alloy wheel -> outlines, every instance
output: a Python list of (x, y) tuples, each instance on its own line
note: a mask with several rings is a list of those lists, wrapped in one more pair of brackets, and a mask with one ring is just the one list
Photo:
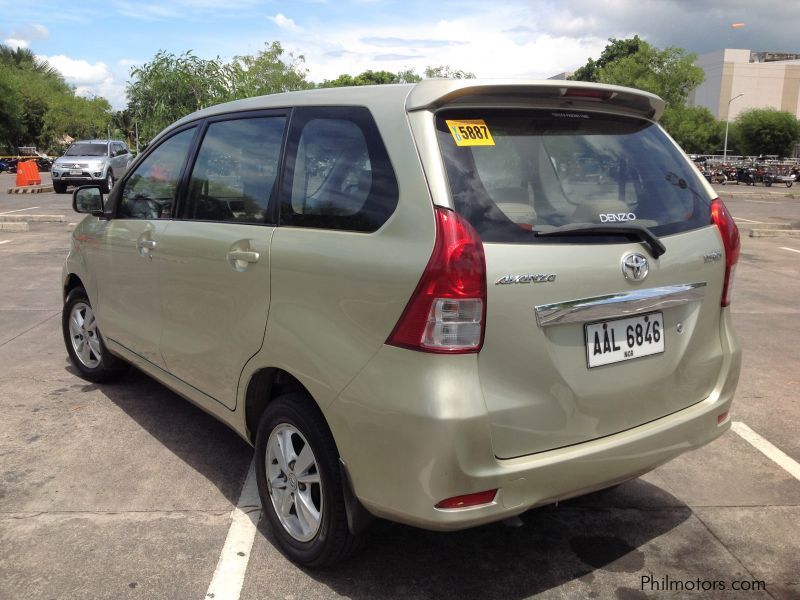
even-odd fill
[(78, 360), (87, 368), (93, 369), (99, 366), (102, 360), (101, 344), (94, 314), (90, 306), (83, 302), (77, 302), (71, 309), (69, 321), (69, 328), (72, 347)]
[(286, 531), (297, 541), (306, 542), (314, 538), (321, 525), (324, 507), (322, 489), (318, 463), (311, 447), (301, 432), (292, 425), (283, 422), (271, 431), (266, 450), (266, 477), (271, 501), (280, 522)]

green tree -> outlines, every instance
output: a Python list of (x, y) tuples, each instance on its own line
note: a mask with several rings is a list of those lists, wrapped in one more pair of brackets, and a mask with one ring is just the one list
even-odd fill
[(347, 74), (343, 74), (333, 80), (325, 80), (317, 86), (323, 88), (387, 84), (404, 83), (420, 79), (412, 70), (395, 73), (385, 70), (377, 71), (367, 70), (355, 76)]
[(794, 145), (800, 138), (800, 124), (792, 113), (770, 109), (751, 109), (740, 114), (736, 120), (736, 137), (742, 153), (749, 155), (777, 155), (781, 157), (791, 155)]
[(462, 79), (473, 79), (476, 77), (474, 73), (458, 69), (455, 69), (447, 65), (441, 65), (436, 67), (430, 66), (426, 67), (424, 74), (426, 78), (439, 78)]
[[(637, 36), (623, 40), (611, 39), (597, 61), (589, 59), (587, 64), (576, 70), (571, 79), (624, 86), (648, 91), (661, 97), (667, 103), (662, 122), (665, 128), (688, 151), (699, 144), (712, 143), (716, 129), (701, 111), (687, 111), (686, 102), (691, 91), (704, 81), (703, 69), (694, 64), (696, 56), (676, 47), (668, 47), (662, 50), (654, 47)], [(689, 145), (684, 145), (681, 140)]]
[(77, 96), (63, 95), (52, 99), (44, 116), (40, 146), (57, 153), (63, 148), (66, 136), (85, 139), (104, 138), (108, 135), (112, 115), (110, 105), (106, 99), (101, 97), (87, 98)]
[(166, 126), (179, 118), (204, 107), (221, 101), (229, 96), (228, 77), (223, 75), (224, 65), (219, 59), (205, 60), (196, 56), (190, 51), (178, 56), (160, 50), (150, 62), (131, 70), (132, 79), (127, 88), (128, 108), (140, 125), (140, 135), (145, 139), (150, 139)]
[(623, 58), (637, 53), (645, 42), (635, 35), (633, 38), (618, 40), (614, 38), (609, 38), (609, 43), (603, 51), (597, 61), (589, 58), (586, 64), (576, 70), (571, 78), (573, 80), (592, 82), (599, 82), (598, 74), (601, 69), (610, 64), (614, 63)]
[(127, 109), (112, 112), (110, 119), (110, 124), (112, 135), (115, 139), (121, 139), (125, 141), (129, 148), (135, 148), (136, 128), (136, 124), (131, 111)]
[(19, 47), (15, 49), (5, 45), (0, 45), (0, 64), (10, 68), (14, 68), (22, 70), (32, 71), (52, 78), (61, 79), (60, 73), (45, 60), (38, 59), (30, 49)]
[(0, 68), (0, 147), (3, 148), (0, 153), (10, 153), (15, 142), (20, 137), (21, 121), (23, 106), (23, 99), (16, 86), (16, 82), (12, 80), (10, 69)]
[[(676, 47), (669, 47), (662, 50), (656, 48), (635, 36), (628, 40), (611, 40), (607, 56), (602, 56), (590, 69), (587, 63), (586, 70), (591, 72), (593, 78), (587, 80), (630, 87), (648, 91), (660, 96), (670, 106), (684, 105), (690, 92), (704, 80), (703, 70), (694, 64), (696, 56)], [(577, 79), (581, 69), (579, 69), (572, 78)]]
[(230, 95), (231, 99), (236, 98), (244, 98), (261, 95), (307, 89), (314, 86), (307, 79), (307, 70), (304, 66), (305, 59), (303, 55), (296, 56), (291, 53), (286, 53), (278, 41), (265, 45), (265, 49), (255, 55), (237, 56), (229, 67), (230, 73), (232, 77)]
[[(386, 70), (377, 71), (367, 70), (358, 75), (343, 74), (333, 80), (325, 80), (317, 86), (323, 88), (368, 85), (374, 85), (404, 83), (417, 83), (423, 79), (412, 68), (394, 73)], [(474, 73), (452, 68), (452, 67), (445, 65), (435, 67), (427, 66), (424, 72), (425, 78), (439, 78), (470, 79), (475, 77)]]
[(718, 149), (722, 147), (724, 135), (724, 124), (716, 119), (706, 107), (688, 107), (680, 105), (671, 107), (664, 114), (660, 122), (671, 135), (687, 153), (708, 154), (716, 153)]
[(127, 87), (128, 107), (135, 121), (139, 123), (140, 138), (150, 140), (162, 129), (179, 118), (202, 108), (223, 102), (252, 96), (307, 88), (312, 85), (306, 81), (303, 57), (285, 53), (279, 42), (268, 43), (264, 50), (252, 56), (238, 56), (228, 63), (219, 58), (203, 59), (189, 51), (178, 56), (160, 50), (150, 62), (131, 70), (132, 80)]

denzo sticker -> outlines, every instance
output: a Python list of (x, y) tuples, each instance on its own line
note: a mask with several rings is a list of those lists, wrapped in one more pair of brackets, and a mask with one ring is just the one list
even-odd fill
[(494, 146), (495, 143), (490, 132), (483, 119), (475, 119), (471, 120), (445, 120), (448, 128), (457, 146)]

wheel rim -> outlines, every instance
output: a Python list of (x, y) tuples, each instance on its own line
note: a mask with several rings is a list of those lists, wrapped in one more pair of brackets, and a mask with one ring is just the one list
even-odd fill
[(292, 425), (284, 423), (277, 426), (270, 435), (266, 450), (266, 475), (270, 498), (276, 514), (284, 529), (297, 541), (306, 542), (314, 538), (320, 527), (324, 509), (321, 483), (318, 464), (310, 445), (300, 431)]
[(69, 328), (72, 347), (76, 356), (83, 366), (92, 369), (100, 365), (102, 358), (100, 339), (95, 317), (90, 306), (83, 302), (77, 302), (72, 308), (69, 320)]
[(112, 189), (114, 182), (113, 176), (109, 173), (107, 176), (106, 180), (106, 184), (109, 191)]

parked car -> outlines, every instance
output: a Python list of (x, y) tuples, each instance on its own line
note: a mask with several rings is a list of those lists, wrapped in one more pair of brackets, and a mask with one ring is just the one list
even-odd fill
[(51, 168), (53, 186), (55, 193), (66, 193), (67, 186), (100, 183), (104, 193), (109, 193), (116, 180), (123, 176), (133, 159), (132, 155), (124, 142), (117, 140), (80, 140), (72, 143), (63, 156), (56, 159)]
[[(180, 120), (153, 140), (107, 197), (99, 186), (80, 187), (73, 196), (75, 210), (89, 215), (76, 227), (63, 274), (63, 332), (68, 356), (84, 378), (97, 382), (119, 377), (131, 363), (228, 425), (255, 448), (256, 475), (264, 511), (282, 551), (300, 564), (329, 565), (353, 553), (373, 517), (434, 530), (458, 530), (512, 517), (530, 509), (619, 484), (715, 439), (730, 427), (729, 412), (740, 370), (740, 350), (730, 322), (731, 284), (739, 253), (739, 233), (725, 205), (656, 122), (665, 105), (657, 96), (626, 88), (576, 82), (516, 82), (429, 80), (414, 84), (305, 91), (254, 98), (204, 109)], [(603, 178), (587, 180), (573, 162), (608, 166)]]

